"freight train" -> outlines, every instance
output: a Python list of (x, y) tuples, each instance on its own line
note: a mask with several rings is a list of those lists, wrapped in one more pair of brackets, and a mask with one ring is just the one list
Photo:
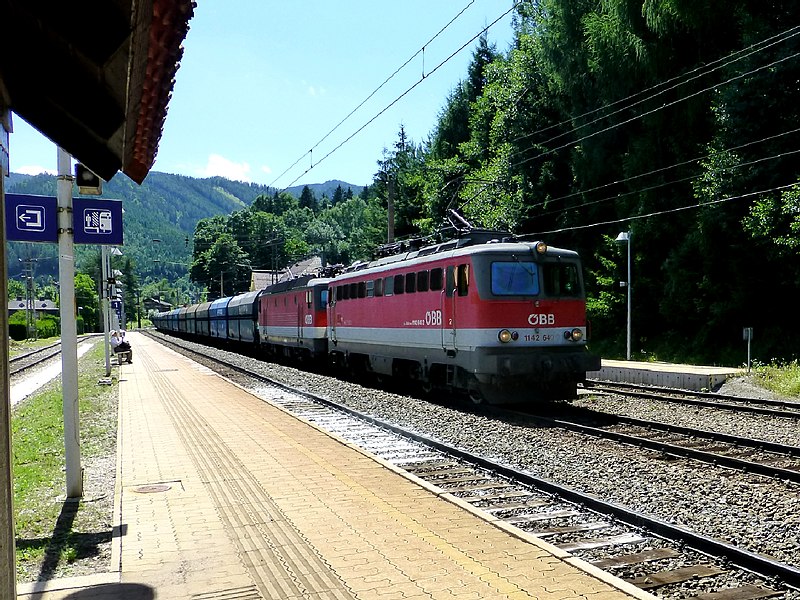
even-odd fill
[(160, 332), (243, 347), (266, 355), (323, 361), (336, 373), (411, 382), (430, 394), (442, 391), (466, 395), (475, 403), (523, 403), (541, 400), (574, 398), (588, 371), (600, 370), (600, 358), (588, 352), (584, 285), (580, 258), (575, 251), (550, 247), (543, 242), (523, 242), (497, 231), (473, 230), (459, 238), (422, 247), (407, 247), (392, 255), (353, 265), (332, 276), (306, 276), (274, 284), (264, 289), (157, 314), (153, 323)]

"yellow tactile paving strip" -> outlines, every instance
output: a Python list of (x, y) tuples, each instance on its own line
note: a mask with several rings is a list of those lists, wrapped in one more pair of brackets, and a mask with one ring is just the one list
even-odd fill
[[(120, 438), (118, 495), (121, 584), (130, 598), (215, 600), (288, 599), (415, 599), (588, 598), (599, 600), (649, 596), (507, 526), (498, 525), (397, 473), (393, 469), (236, 387), (229, 382), (147, 338), (136, 335), (137, 362), (120, 370)], [(98, 586), (97, 593), (79, 598), (120, 597), (100, 595), (110, 587)], [(68, 598), (49, 593), (45, 600)]]

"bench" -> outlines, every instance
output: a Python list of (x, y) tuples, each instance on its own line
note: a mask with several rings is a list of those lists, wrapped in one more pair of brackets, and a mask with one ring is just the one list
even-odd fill
[(120, 365), (124, 362), (132, 363), (132, 351), (121, 351), (119, 352), (115, 352), (114, 355), (117, 360), (117, 364)]

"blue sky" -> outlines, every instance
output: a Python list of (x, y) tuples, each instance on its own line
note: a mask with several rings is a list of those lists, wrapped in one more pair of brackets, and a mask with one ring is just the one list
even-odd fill
[[(359, 186), (371, 182), (384, 147), (392, 147), (401, 124), (414, 142), (424, 141), (432, 130), (449, 91), (466, 75), (476, 41), (432, 73), (433, 69), (513, 6), (512, 0), (404, 0), (392, 3), (361, 0), (296, 2), (291, 0), (199, 0), (188, 34), (154, 170), (198, 177), (217, 176), (283, 187), (339, 179)], [(10, 142), (11, 171), (29, 173), (55, 170), (56, 148), (17, 116)], [(510, 13), (488, 30), (489, 41), (505, 53), (512, 39)], [(425, 44), (425, 50), (399, 72), (364, 105), (318, 145), (319, 141)], [(424, 80), (341, 148), (325, 156), (423, 78)], [(427, 42), (463, 9), (463, 13), (428, 46)], [(283, 175), (298, 158), (300, 163)]]

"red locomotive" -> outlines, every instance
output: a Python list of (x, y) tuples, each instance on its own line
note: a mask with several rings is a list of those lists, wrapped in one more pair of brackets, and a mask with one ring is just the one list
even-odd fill
[[(215, 331), (216, 321), (227, 322), (228, 341), (258, 347), (272, 355), (328, 359), (333, 368), (344, 372), (414, 382), (430, 393), (439, 390), (465, 393), (475, 402), (501, 403), (576, 397), (578, 383), (584, 381), (587, 371), (600, 370), (600, 358), (588, 352), (584, 291), (580, 258), (574, 251), (549, 247), (543, 242), (531, 243), (516, 241), (507, 234), (473, 229), (460, 238), (424, 247), (408, 248), (396, 254), (354, 266), (333, 277), (305, 277), (275, 284), (263, 290), (213, 302), (209, 311), (185, 312), (186, 326), (181, 328), (174, 312), (160, 314), (153, 320), (159, 329), (198, 336)], [(209, 324), (187, 322), (208, 313)]]
[(496, 232), (472, 231), (462, 238), (375, 261), (340, 275), (329, 284), (328, 325), (329, 351), (334, 363), (376, 374), (418, 381), (426, 390), (443, 389), (466, 391), (475, 402), (518, 402), (543, 398), (568, 398), (576, 396), (577, 383), (584, 380), (587, 371), (600, 370), (600, 358), (587, 353), (585, 305), (580, 258), (575, 252), (548, 247), (543, 243), (524, 243), (509, 241)]

